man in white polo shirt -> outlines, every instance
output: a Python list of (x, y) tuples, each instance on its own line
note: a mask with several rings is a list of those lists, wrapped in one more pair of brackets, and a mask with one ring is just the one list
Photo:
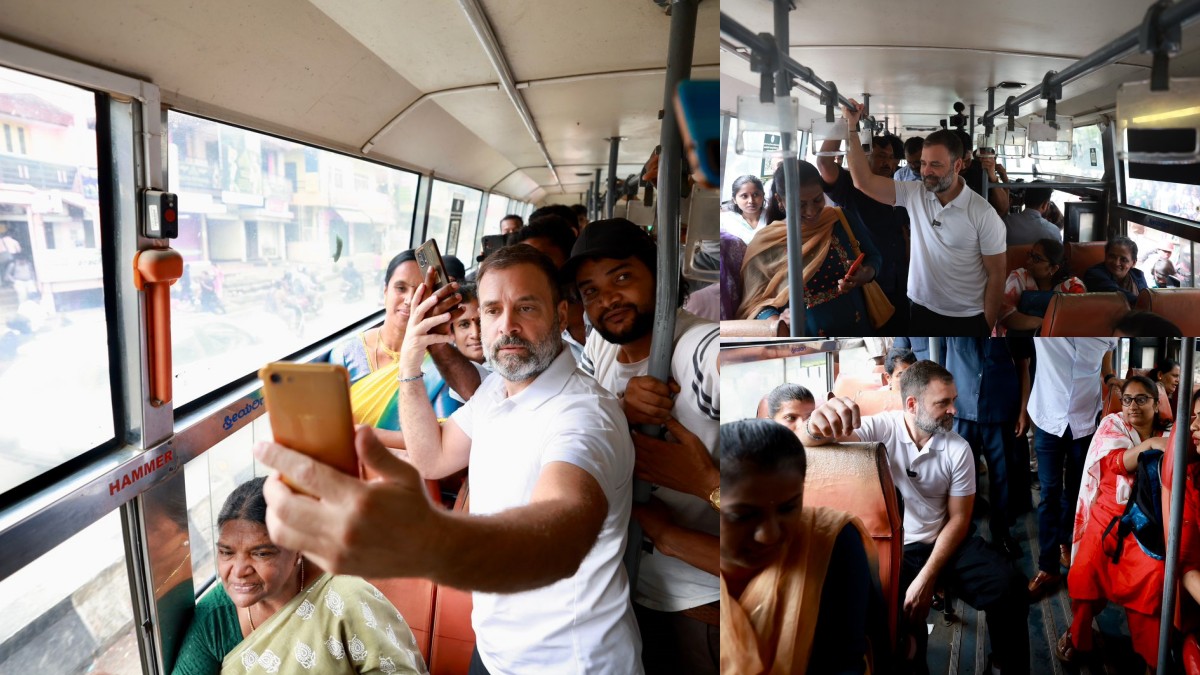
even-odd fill
[(1006, 274), (1006, 232), (1004, 224), (988, 201), (966, 187), (959, 174), (965, 149), (955, 134), (947, 130), (936, 131), (924, 139), (921, 171), (922, 183), (896, 180), (872, 173), (855, 131), (862, 109), (851, 99), (854, 110), (842, 107), (851, 132), (846, 159), (855, 187), (879, 203), (906, 207), (911, 221), (910, 264), (907, 289), (911, 303), (910, 335), (983, 337), (989, 335), (999, 317)]
[(974, 608), (985, 612), (992, 646), (992, 670), (1007, 673), (1029, 673), (1028, 603), (1024, 600), (1026, 579), (972, 531), (971, 516), (975, 491), (974, 459), (969, 444), (952, 431), (957, 392), (952, 375), (938, 364), (924, 359), (909, 367), (900, 378), (904, 409), (861, 418), (857, 404), (848, 398), (833, 398), (816, 409), (798, 435), (805, 445), (815, 446), (837, 441), (881, 442), (887, 449), (892, 478), (904, 501), (904, 547), (900, 584), (904, 615), (917, 645), (916, 672), (927, 672), (925, 622), (935, 586), (944, 585)]

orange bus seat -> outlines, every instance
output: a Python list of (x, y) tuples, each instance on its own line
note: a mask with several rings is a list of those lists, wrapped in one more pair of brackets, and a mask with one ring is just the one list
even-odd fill
[(720, 322), (720, 337), (762, 338), (785, 337), (790, 336), (789, 325), (779, 318), (775, 317), (767, 320), (726, 320)]
[(864, 375), (848, 375), (839, 373), (835, 380), (832, 393), (836, 397), (846, 397), (853, 398), (857, 396), (859, 392), (866, 390), (876, 390), (885, 385), (883, 373), (871, 373)]
[[(437, 602), (433, 612), (432, 656), (429, 660), (430, 675), (467, 675), (475, 643), (475, 636), (471, 623), (472, 597), (470, 592), (446, 586), (439, 586), (437, 592)], [(455, 501), (454, 511), (466, 514), (469, 504), (469, 483), (464, 481)]]
[(1175, 288), (1153, 289), (1146, 288), (1140, 291), (1135, 309), (1152, 312), (1168, 320), (1180, 328), (1184, 336), (1200, 335), (1200, 296), (1200, 288)]
[(1046, 337), (1091, 337), (1112, 335), (1114, 326), (1120, 318), (1131, 310), (1124, 295), (1118, 292), (1089, 292), (1080, 294), (1055, 294), (1049, 302), (1043, 322), (1040, 335)]
[(903, 543), (903, 527), (897, 494), (891, 476), (885, 447), (879, 443), (841, 443), (806, 448), (807, 472), (804, 489), (804, 506), (823, 506), (842, 510), (857, 516), (863, 523), (875, 544), (878, 556), (880, 585), (886, 605), (890, 639), (894, 645), (899, 614), (899, 584)]
[(886, 388), (865, 390), (858, 392), (854, 399), (858, 405), (863, 416), (869, 416), (888, 411), (903, 410), (903, 401), (899, 390)]
[(424, 659), (428, 662), (431, 654), (431, 639), (434, 615), (434, 609), (438, 592), (436, 585), (431, 580), (416, 578), (389, 578), (385, 579), (368, 579), (398, 610), (411, 629)]
[(1082, 278), (1087, 269), (1105, 260), (1105, 241), (1098, 241), (1094, 242), (1066, 243), (1066, 258), (1071, 274)]
[(1021, 245), (1010, 245), (1007, 250), (1006, 269), (1006, 273), (1010, 273), (1017, 269), (1025, 267), (1028, 255), (1034, 244), (1023, 244)]

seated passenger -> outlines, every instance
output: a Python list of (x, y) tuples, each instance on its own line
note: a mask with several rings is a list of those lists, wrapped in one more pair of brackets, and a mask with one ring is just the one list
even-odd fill
[(765, 201), (764, 185), (758, 177), (751, 175), (743, 175), (734, 180), (732, 187), (732, 211), (722, 212), (720, 216), (720, 231), (736, 236), (748, 245), (756, 234), (769, 223)]
[[(881, 260), (868, 232), (853, 212), (826, 206), (820, 175), (812, 164), (802, 161), (799, 165), (800, 203), (792, 206), (799, 209), (803, 242), (802, 257), (806, 306), (804, 335), (868, 335), (874, 332), (861, 286), (873, 280)], [(786, 206), (784, 199), (785, 178), (782, 164), (775, 172), (772, 189), (771, 224), (757, 233), (747, 249), (742, 269), (744, 295), (739, 311), (740, 319), (767, 319), (780, 314), (789, 307), (787, 227), (783, 219)], [(865, 254), (865, 259), (857, 272), (848, 280), (845, 275), (860, 252)]]
[[(1185, 500), (1181, 532), (1180, 562), (1181, 583), (1179, 613), (1178, 611), (1179, 627), (1186, 637), (1183, 652), (1184, 671), (1189, 675), (1200, 675), (1200, 641), (1196, 638), (1200, 632), (1200, 464), (1197, 460), (1197, 449), (1200, 444), (1200, 395), (1193, 395), (1192, 414), (1189, 430), (1188, 455)], [(1171, 485), (1173, 472), (1173, 447), (1169, 446), (1163, 458), (1162, 480), (1164, 485)], [(1174, 433), (1184, 433), (1182, 425), (1177, 425)]]
[(1003, 217), (1007, 232), (1007, 245), (1010, 247), (1020, 245), (1033, 244), (1045, 238), (1062, 242), (1062, 231), (1043, 216), (1051, 204), (1052, 189), (1048, 188), (1035, 187), (1039, 181), (1035, 180), (1024, 192), (1024, 209), (1017, 213), (1009, 213)]
[[(1070, 662), (1093, 647), (1092, 622), (1109, 600), (1125, 607), (1134, 649), (1152, 669), (1156, 667), (1161, 614), (1164, 567), (1161, 550), (1147, 549), (1142, 540), (1131, 533), (1122, 540), (1122, 529), (1113, 526), (1121, 520), (1130, 499), (1134, 498), (1139, 461), (1155, 461), (1154, 471), (1143, 474), (1158, 479), (1158, 462), (1169, 443), (1158, 410), (1157, 386), (1146, 377), (1135, 375), (1126, 380), (1122, 389), (1122, 412), (1109, 414), (1101, 421), (1088, 451), (1076, 510), (1072, 557), (1068, 581), (1073, 617), (1071, 627), (1059, 640), (1055, 653), (1061, 661)], [(1160, 502), (1157, 517), (1151, 520), (1161, 528), (1162, 517)]]
[(850, 514), (826, 508), (802, 508), (806, 460), (804, 448), (794, 434), (767, 420), (744, 420), (720, 426), (722, 498), (721, 508), (721, 672), (754, 675), (770, 673), (864, 673), (868, 646), (867, 629), (871, 567), (867, 551), (875, 551), (860, 521)]
[(1172, 262), (1166, 258), (1160, 258), (1154, 264), (1152, 270), (1152, 278), (1154, 283), (1153, 288), (1171, 288), (1180, 287), (1181, 283), (1175, 276), (1175, 268)]
[(885, 376), (885, 388), (900, 391), (900, 377), (909, 367), (917, 362), (917, 357), (911, 349), (903, 347), (894, 347), (888, 351), (884, 360)]
[(479, 305), (476, 286), (472, 284), (464, 284), (457, 289), (461, 297), (461, 303), (462, 313), (454, 318), (452, 322), (452, 331), (454, 338), (454, 343), (459, 352), (475, 363), (482, 365), (485, 361), (480, 332), (480, 318)]
[(1087, 290), (1080, 278), (1071, 276), (1064, 259), (1064, 245), (1058, 239), (1047, 238), (1037, 241), (1029, 251), (1024, 267), (1013, 270), (1006, 280), (1000, 321), (995, 334), (1002, 336), (1013, 330), (1025, 335), (1033, 335), (1041, 326), (1051, 293), (1083, 293)]
[(806, 388), (798, 384), (787, 383), (779, 385), (767, 395), (767, 413), (770, 418), (795, 432), (798, 425), (806, 423), (815, 407), (815, 396)]
[(1134, 262), (1137, 258), (1137, 243), (1126, 237), (1116, 237), (1107, 241), (1105, 247), (1105, 260), (1088, 269), (1084, 274), (1083, 282), (1089, 291), (1119, 291), (1125, 294), (1131, 307), (1135, 305), (1139, 292), (1147, 287), (1144, 272), (1134, 267)]
[(409, 627), (397, 610), (377, 589), (359, 577), (335, 575), (324, 572), (298, 552), (275, 545), (270, 540), (265, 522), (267, 506), (263, 493), (264, 478), (260, 477), (239, 485), (227, 499), (217, 519), (217, 561), (220, 580), (198, 603), (172, 672), (176, 675), (265, 672), (299, 672), (293, 661), (309, 671), (324, 673), (427, 673), (426, 667)]
[[(336, 345), (331, 351), (330, 362), (347, 367), (351, 382), (351, 399), (356, 423), (369, 425), (381, 430), (380, 439), (390, 448), (405, 448), (400, 429), (400, 415), (397, 390), (398, 354), (406, 333), (412, 296), (417, 287), (423, 281), (413, 250), (407, 250), (395, 256), (386, 268), (384, 296), (385, 316), (382, 326), (369, 329)], [(443, 367), (444, 351), (454, 352), (453, 348), (447, 344), (432, 346), (426, 354), (422, 367), (426, 392), (439, 418), (445, 418), (462, 406), (462, 401), (473, 393), (479, 377), (474, 368), (469, 371), (477, 379), (458, 397), (454, 396), (443, 370), (459, 376), (453, 365)]]
[(1154, 368), (1150, 371), (1149, 376), (1151, 380), (1156, 381), (1162, 394), (1170, 401), (1170, 412), (1174, 413), (1178, 400), (1177, 396), (1181, 373), (1181, 368), (1178, 362), (1173, 359), (1165, 357), (1156, 363)]
[(1114, 326), (1113, 337), (1183, 337), (1182, 330), (1168, 319), (1152, 312), (1135, 310), (1127, 313), (1120, 318)]
[(747, 245), (739, 238), (726, 232), (721, 232), (721, 262), (720, 285), (721, 301), (721, 320), (732, 320), (737, 318), (737, 309), (741, 302), (742, 296), (742, 289), (741, 270)]
[(904, 547), (900, 577), (900, 592), (908, 633), (916, 642), (916, 672), (926, 671), (926, 620), (935, 587), (945, 587), (973, 607), (985, 612), (992, 647), (991, 668), (1004, 673), (1029, 673), (1028, 605), (1025, 590), (1026, 579), (976, 534), (970, 534), (975, 488), (974, 461), (969, 443), (953, 431), (957, 389), (950, 371), (927, 359), (911, 366), (900, 380), (905, 409), (862, 418), (858, 405), (848, 398), (834, 398), (819, 406), (797, 434), (807, 447), (838, 441), (881, 442), (887, 447), (892, 478), (904, 501)]

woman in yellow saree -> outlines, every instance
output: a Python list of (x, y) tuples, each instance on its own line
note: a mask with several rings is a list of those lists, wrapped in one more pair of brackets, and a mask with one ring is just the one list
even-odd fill
[[(331, 353), (330, 361), (347, 367), (351, 381), (351, 400), (356, 423), (369, 425), (381, 430), (380, 437), (388, 447), (404, 448), (402, 437), (399, 433), (400, 425), (398, 403), (397, 358), (406, 330), (413, 293), (423, 279), (413, 251), (407, 250), (393, 257), (387, 268), (384, 294), (385, 316), (383, 325), (365, 331), (335, 346)], [(422, 366), (424, 384), (438, 418), (446, 418), (464, 403), (456, 398), (427, 353)]]
[(802, 507), (806, 463), (804, 449), (796, 435), (784, 425), (768, 420), (745, 420), (721, 426), (721, 671), (723, 675), (778, 675), (859, 674), (867, 672), (868, 628), (872, 563), (867, 551), (875, 551), (858, 519), (841, 511)]
[(218, 518), (217, 557), (220, 583), (201, 599), (172, 671), (174, 675), (238, 675), (255, 673), (398, 674), (428, 673), (409, 626), (392, 604), (376, 589), (361, 578), (324, 573), (298, 553), (275, 546), (268, 537), (265, 521), (266, 503), (262, 493), (263, 478), (257, 478), (237, 487), (227, 500)]

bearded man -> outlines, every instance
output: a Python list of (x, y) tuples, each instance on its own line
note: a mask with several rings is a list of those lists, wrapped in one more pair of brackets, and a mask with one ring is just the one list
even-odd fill
[(818, 407), (798, 434), (805, 446), (817, 446), (837, 441), (881, 442), (887, 448), (892, 478), (904, 501), (904, 548), (900, 579), (903, 613), (910, 635), (916, 642), (915, 672), (927, 672), (926, 655), (927, 631), (925, 625), (934, 589), (940, 585), (986, 615), (992, 647), (991, 669), (1005, 673), (1026, 673), (1030, 671), (1025, 577), (973, 532), (971, 517), (976, 485), (973, 456), (968, 442), (953, 431), (957, 390), (951, 373), (933, 361), (921, 360), (907, 369), (899, 380), (905, 409), (862, 418), (858, 406), (848, 398), (834, 398)]
[(683, 283), (671, 309), (676, 315), (670, 382), (663, 382), (647, 375), (656, 307), (657, 247), (645, 230), (621, 218), (593, 222), (582, 232), (562, 270), (564, 279), (575, 287), (592, 327), (579, 366), (620, 399), (630, 424), (667, 425), (667, 440), (636, 434), (637, 476), (659, 486), (649, 504), (636, 506), (633, 511), (656, 549), (641, 560), (634, 606), (643, 638), (643, 661), (648, 673), (717, 673), (719, 669), (719, 469), (720, 384), (716, 361), (719, 344), (719, 326), (681, 309), (686, 293)]

